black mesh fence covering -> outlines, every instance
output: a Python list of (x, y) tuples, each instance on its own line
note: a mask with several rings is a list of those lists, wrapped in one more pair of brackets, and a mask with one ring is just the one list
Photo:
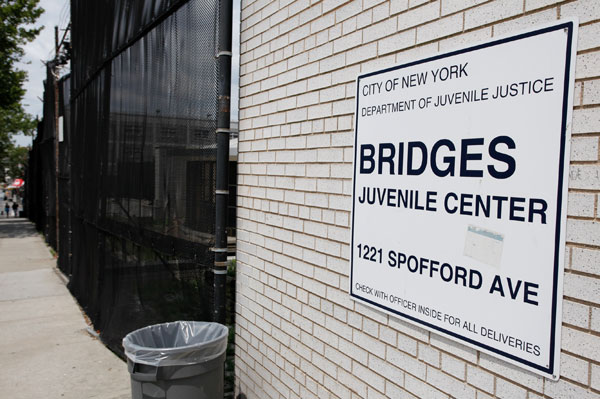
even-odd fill
[[(30, 154), (26, 193), (29, 215), (57, 251), (59, 268), (69, 277), (69, 288), (90, 317), (102, 340), (115, 352), (123, 354), (121, 340), (128, 332), (148, 325), (177, 320), (213, 320), (213, 278), (215, 217), (216, 139), (218, 68), (215, 56), (218, 9), (218, 0), (169, 1), (165, 0), (71, 0), (72, 73), (58, 81), (58, 119), (56, 113), (54, 77), (49, 64), (44, 97), (44, 118)], [(234, 291), (233, 278), (228, 278), (227, 323), (233, 324)], [(229, 233), (235, 236), (235, 195), (230, 201)], [(232, 163), (230, 182), (236, 182), (235, 167)], [(232, 371), (232, 353), (228, 353), (227, 369)], [(56, 141), (60, 155), (56, 172)], [(230, 379), (226, 392), (233, 392)], [(229, 191), (236, 193), (233, 183)]]
[(215, 56), (217, 2), (212, 0), (192, 0), (186, 3), (171, 1), (73, 1), (72, 5), (72, 37), (73, 45), (71, 107), (73, 131), (71, 135), (71, 233), (70, 288), (91, 317), (103, 340), (115, 351), (122, 352), (121, 340), (126, 333), (146, 325), (175, 320), (212, 320), (212, 254), (209, 249), (214, 243), (217, 67)]
[[(44, 99), (43, 120), (38, 123), (36, 135), (30, 153), (26, 177), (25, 210), (29, 218), (36, 224), (36, 228), (43, 233), (48, 244), (55, 250), (57, 249), (56, 202), (56, 189), (57, 185), (56, 174), (56, 144), (55, 137), (56, 133), (55, 104), (55, 88), (51, 65), (47, 65), (47, 77), (44, 83)], [(58, 89), (63, 89), (60, 83)]]
[[(133, 42), (146, 34), (148, 30), (172, 13), (176, 8), (185, 4), (188, 0), (71, 0), (72, 32), (73, 51), (76, 58), (72, 66), (75, 90), (80, 91), (95, 73), (96, 73), (114, 57)], [(204, 19), (213, 19), (216, 15), (215, 1), (203, 1)], [(209, 21), (205, 29), (214, 28), (214, 21)]]
[(58, 225), (58, 267), (67, 275), (71, 275), (71, 181), (70, 177), (71, 155), (70, 146), (71, 140), (70, 101), (70, 77), (67, 76), (59, 81), (59, 100), (58, 104), (59, 110), (58, 131), (57, 135), (59, 140), (58, 145), (59, 154), (58, 161)]
[(42, 231), (43, 225), (42, 179), (41, 157), (40, 150), (41, 148), (40, 143), (43, 136), (43, 122), (38, 122), (36, 133), (36, 137), (33, 141), (29, 156), (25, 180), (26, 181), (25, 190), (24, 210), (29, 219), (34, 222), (38, 231)]

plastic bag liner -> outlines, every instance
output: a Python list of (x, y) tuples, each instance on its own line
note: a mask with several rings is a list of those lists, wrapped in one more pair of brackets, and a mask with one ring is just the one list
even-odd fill
[(133, 362), (154, 366), (176, 366), (197, 364), (212, 360), (223, 354), (227, 346), (228, 328), (222, 324), (209, 322), (183, 321), (173, 322), (149, 326), (129, 333), (122, 341), (126, 356)]

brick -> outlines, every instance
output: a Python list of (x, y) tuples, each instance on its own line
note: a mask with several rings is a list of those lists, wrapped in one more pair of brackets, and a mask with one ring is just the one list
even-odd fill
[(377, 57), (377, 43), (374, 42), (367, 45), (363, 45), (350, 50), (345, 53), (347, 62), (348, 65), (360, 62), (369, 59)]
[(600, 337), (584, 332), (567, 327), (562, 327), (562, 348), (576, 355), (586, 358), (597, 359), (600, 354)]
[[(537, 392), (542, 392), (544, 385), (544, 378), (529, 371), (525, 371), (521, 368), (510, 364), (486, 354), (482, 353), (480, 355), (479, 364), (482, 368), (493, 372), (511, 381), (529, 388)], [(564, 336), (563, 338), (563, 344), (564, 342)]]
[(581, 248), (572, 248), (572, 269), (584, 272), (593, 274), (600, 275), (600, 251), (596, 250)]
[(600, 308), (594, 307), (592, 309), (591, 328), (593, 331), (600, 332)]
[(318, 105), (314, 105), (309, 107), (308, 110), (308, 119), (313, 119), (329, 117), (331, 115), (332, 111), (332, 105), (330, 104), (320, 104)]
[(413, 46), (416, 42), (416, 29), (406, 31), (402, 32), (378, 41), (378, 54), (379, 56), (394, 52), (397, 52), (409, 47)]
[(582, 24), (594, 20), (600, 19), (600, 2), (593, 0), (580, 0), (578, 1), (563, 5), (560, 8), (560, 12), (561, 18), (576, 17), (579, 19), (579, 23)]
[(597, 133), (600, 129), (600, 107), (596, 108), (590, 108), (575, 110), (573, 114), (573, 133)]
[[(585, 81), (583, 84), (583, 105), (595, 105), (600, 104), (600, 80), (592, 80), (590, 81)], [(600, 26), (600, 22), (598, 25)]]
[(360, 347), (344, 339), (339, 339), (339, 350), (346, 355), (355, 360), (363, 364), (367, 364), (368, 360), (368, 352)]
[(578, 38), (578, 51), (587, 50), (598, 47), (599, 44), (597, 38), (600, 37), (600, 23), (595, 23), (593, 24), (579, 27)]
[(299, 22), (298, 20), (299, 25), (302, 25), (313, 20), (321, 15), (322, 9), (322, 3), (318, 3), (313, 6), (303, 11), (299, 14)]
[(598, 160), (598, 137), (573, 137), (571, 141), (571, 162), (576, 161), (594, 161)]
[(309, 163), (316, 162), (317, 160), (317, 152), (314, 150), (308, 150), (304, 151), (295, 151), (295, 158), (296, 162), (303, 163)]
[(529, 11), (537, 9), (544, 7), (562, 2), (562, 0), (525, 0), (525, 11)]
[(401, 31), (437, 19), (440, 15), (440, 8), (439, 1), (435, 1), (417, 8), (411, 9), (406, 12), (402, 13), (398, 16), (397, 29)]
[(409, 0), (409, 8), (413, 8), (421, 5), (426, 3), (431, 0)]
[(345, 371), (341, 369), (338, 369), (338, 381), (342, 383), (345, 386), (349, 388), (354, 392), (358, 394), (360, 398), (365, 398), (367, 393), (367, 385), (352, 374)]
[(333, 54), (333, 43), (329, 42), (318, 47), (311, 49), (308, 53), (309, 57), (308, 62), (312, 62), (317, 61), (330, 56)]
[[(337, 101), (333, 103), (333, 107), (332, 114), (334, 115), (338, 115), (353, 114), (354, 112), (355, 103), (354, 99), (350, 99), (346, 100), (343, 100)], [(351, 150), (350, 147), (349, 150)]]
[(461, 344), (443, 337), (436, 334), (432, 334), (430, 340), (432, 345), (463, 359), (471, 362), (476, 363), (477, 355), (477, 351), (467, 347)]
[(404, 388), (419, 398), (438, 399), (447, 399), (449, 398), (448, 394), (444, 393), (419, 379), (417, 379), (407, 373), (405, 376), (405, 384)]
[(566, 273), (564, 277), (564, 295), (570, 297), (600, 304), (600, 278), (593, 278), (570, 273)]
[(292, 176), (301, 177), (306, 175), (305, 170), (305, 165), (301, 164), (286, 164), (285, 167), (285, 174), (288, 176)]
[(589, 326), (590, 319), (589, 318), (589, 306), (567, 300), (563, 300), (563, 323), (570, 324), (579, 327), (587, 329)]
[(342, 24), (342, 36), (348, 35), (350, 33), (354, 32), (356, 29), (356, 17), (354, 17), (344, 21)]
[(447, 373), (460, 380), (465, 381), (466, 379), (466, 363), (458, 358), (442, 353), (441, 366), (442, 370)]
[(347, 371), (351, 371), (352, 367), (352, 359), (340, 351), (335, 349), (328, 345), (325, 345), (325, 357), (331, 361), (335, 364), (341, 367)]
[(338, 9), (335, 11), (336, 23), (342, 22), (346, 19), (358, 14), (362, 11), (362, 2), (357, 0), (352, 0), (352, 1)]
[(384, 344), (376, 339), (375, 339), (360, 331), (353, 331), (353, 342), (360, 347), (377, 356), (381, 358), (385, 358), (386, 349)]
[(440, 353), (438, 350), (433, 348), (428, 345), (419, 342), (418, 347), (418, 359), (435, 367), (438, 368), (441, 366), (441, 362)]
[(567, 242), (571, 242), (576, 243), (600, 246), (600, 222), (598, 222), (589, 220), (567, 219)]
[[(285, 92), (287, 96), (293, 96), (293, 95), (305, 93), (307, 90), (307, 83), (306, 79), (301, 81), (290, 84), (285, 87)], [(300, 75), (299, 77), (298, 75), (299, 79), (301, 79)], [(269, 98), (271, 99), (271, 95)]]
[(394, 15), (404, 11), (408, 9), (408, 0), (391, 0), (390, 3), (390, 15)]
[(600, 366), (595, 364), (592, 364), (592, 372), (591, 383), (591, 387), (597, 390), (600, 390)]
[(467, 382), (472, 385), (480, 389), (493, 394), (494, 389), (494, 385), (495, 379), (494, 375), (479, 368), (475, 367), (471, 365), (467, 365)]
[(544, 394), (551, 398), (570, 399), (591, 399), (599, 397), (597, 394), (589, 391), (563, 379), (556, 381), (557, 382), (548, 380), (545, 385)]
[(583, 165), (571, 165), (569, 173), (569, 188), (577, 189), (600, 190), (600, 165), (585, 164)]
[(353, 373), (356, 377), (361, 379), (366, 382), (369, 386), (381, 391), (385, 391), (385, 379), (372, 371), (368, 368), (357, 362), (353, 362)]
[(310, 90), (320, 89), (322, 88), (329, 87), (331, 84), (331, 74), (329, 73), (327, 74), (321, 75), (310, 78), (307, 83), (307, 89)]
[(441, 12), (442, 16), (446, 16), (446, 15), (458, 12), (472, 7), (485, 2), (487, 0), (443, 0), (441, 6)]
[(424, 25), (417, 28), (416, 37), (417, 44), (419, 44), (442, 38), (463, 31), (463, 14), (456, 14)]
[(561, 376), (578, 382), (587, 386), (589, 378), (589, 362), (569, 355), (561, 352), (561, 363), (560, 368)]
[(403, 369), (407, 373), (417, 378), (424, 379), (426, 374), (426, 367), (424, 363), (419, 361), (413, 357), (394, 348), (388, 347), (387, 350), (385, 359), (392, 364)]
[(333, 52), (338, 53), (344, 51), (353, 47), (356, 47), (362, 44), (362, 31), (357, 31), (345, 36), (341, 37), (337, 39), (333, 42)]
[(327, 164), (309, 164), (307, 165), (306, 166), (306, 171), (308, 176), (315, 177), (329, 177), (330, 175), (330, 166)]
[(594, 217), (594, 207), (596, 195), (594, 194), (583, 193), (575, 192), (570, 192), (568, 198), (568, 203), (567, 210), (569, 216), (590, 217)]
[(332, 41), (342, 36), (342, 25), (343, 24), (339, 23), (329, 28), (328, 32), (329, 34), (329, 40)]
[(493, 2), (487, 3), (465, 11), (465, 23), (464, 28), (467, 29), (475, 28), (493, 22), (517, 15), (523, 12), (523, 0), (499, 0)]
[(372, 10), (367, 10), (357, 16), (357, 29), (360, 29), (368, 26), (371, 25), (372, 21), (373, 21), (372, 16)]
[(436, 369), (428, 367), (427, 372), (427, 382), (434, 386), (439, 388), (448, 393), (454, 397), (468, 399), (470, 398), (475, 399), (476, 393), (475, 389), (467, 385)]
[(286, 119), (288, 123), (306, 120), (307, 116), (307, 109), (305, 108), (299, 108), (301, 109), (296, 109), (289, 111), (287, 111), (286, 115)]
[(335, 71), (332, 74), (332, 84), (335, 85), (335, 84), (351, 82), (355, 80), (357, 76), (361, 71), (360, 65), (355, 65), (353, 66), (347, 67), (341, 70)]
[(575, 78), (580, 79), (596, 77), (600, 77), (600, 50), (595, 52), (581, 54), (577, 56), (575, 72)]
[(515, 33), (536, 28), (540, 25), (556, 21), (557, 17), (557, 9), (548, 9), (536, 13), (527, 15), (498, 24), (493, 26), (494, 32), (494, 37), (508, 36)]
[(345, 87), (342, 85), (335, 86), (323, 89), (318, 92), (319, 98), (321, 102), (327, 102), (340, 99), (345, 96)]
[(362, 331), (370, 335), (375, 338), (379, 338), (379, 324), (375, 321), (368, 318), (363, 318), (363, 326)]
[(390, 8), (388, 2), (384, 2), (373, 9), (373, 22), (377, 22), (386, 19), (390, 16)]
[(397, 24), (397, 18), (392, 18), (369, 26), (363, 30), (363, 42), (366, 43), (377, 40), (384, 37), (396, 32)]
[(512, 383), (501, 378), (498, 378), (496, 384), (496, 397), (503, 399), (527, 399), (527, 391), (524, 389)]
[(339, 162), (343, 160), (343, 150), (341, 149), (332, 148), (328, 149), (318, 149), (318, 161), (321, 162)]
[(346, 53), (341, 53), (336, 55), (326, 58), (320, 60), (318, 67), (320, 73), (325, 73), (334, 70), (339, 69), (344, 67), (346, 63)]

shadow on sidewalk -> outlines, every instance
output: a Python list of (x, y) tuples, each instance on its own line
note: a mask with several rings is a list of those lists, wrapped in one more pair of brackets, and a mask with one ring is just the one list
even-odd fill
[(0, 218), (0, 238), (23, 238), (36, 236), (38, 234), (35, 229), (34, 225), (28, 220), (24, 218), (8, 218), (4, 217)]

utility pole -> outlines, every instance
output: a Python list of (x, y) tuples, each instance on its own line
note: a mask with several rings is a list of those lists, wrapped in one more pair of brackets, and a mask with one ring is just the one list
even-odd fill
[(60, 257), (59, 241), (60, 243), (59, 232), (59, 131), (58, 133), (59, 125), (59, 90), (58, 73), (59, 51), (59, 33), (58, 26), (55, 26), (55, 57), (53, 65), (50, 67), (53, 69), (51, 74), (53, 78), (54, 88), (54, 120), (55, 158), (55, 186), (56, 216), (55, 220), (56, 228), (56, 252)]

